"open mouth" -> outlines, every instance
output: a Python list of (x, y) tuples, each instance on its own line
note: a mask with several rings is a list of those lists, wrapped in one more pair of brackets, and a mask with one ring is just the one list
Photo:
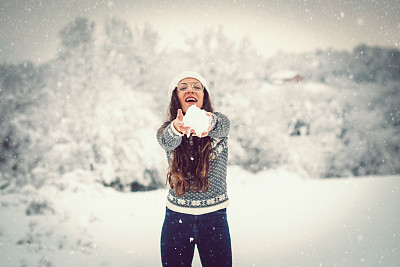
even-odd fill
[(198, 100), (193, 97), (189, 97), (185, 99), (185, 102), (190, 103), (196, 103), (197, 101)]

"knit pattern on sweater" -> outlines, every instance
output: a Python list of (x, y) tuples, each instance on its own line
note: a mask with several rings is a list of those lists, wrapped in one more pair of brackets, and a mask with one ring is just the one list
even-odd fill
[[(228, 200), (226, 178), (227, 172), (228, 150), (228, 136), (230, 125), (229, 119), (221, 113), (217, 112), (212, 114), (211, 123), (211, 129), (208, 135), (212, 138), (211, 144), (213, 151), (213, 156), (210, 162), (210, 170), (208, 175), (208, 179), (210, 184), (208, 192), (187, 192), (181, 197), (177, 196), (174, 190), (170, 188), (167, 198), (167, 207), (175, 211), (190, 214), (202, 214), (212, 212), (228, 206)], [(183, 135), (176, 131), (172, 123), (166, 127), (162, 133), (157, 135), (157, 139), (161, 146), (166, 152), (168, 162), (170, 163), (173, 151), (181, 144)]]

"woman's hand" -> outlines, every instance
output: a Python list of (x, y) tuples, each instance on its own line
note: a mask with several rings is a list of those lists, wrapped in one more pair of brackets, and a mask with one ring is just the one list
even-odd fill
[(175, 120), (173, 121), (173, 125), (177, 131), (181, 133), (181, 134), (185, 134), (189, 132), (190, 127), (185, 127), (183, 123), (183, 113), (181, 109), (178, 109), (177, 116)]

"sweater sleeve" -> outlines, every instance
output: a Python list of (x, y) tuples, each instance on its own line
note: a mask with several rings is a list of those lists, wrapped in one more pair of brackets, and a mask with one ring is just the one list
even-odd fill
[(210, 137), (215, 138), (220, 138), (227, 137), (229, 133), (230, 126), (230, 122), (228, 118), (228, 117), (221, 113), (217, 112), (216, 112), (212, 114), (211, 123), (211, 129), (208, 134)]
[(157, 132), (157, 139), (162, 148), (166, 151), (171, 151), (173, 150), (181, 144), (183, 134), (179, 133), (175, 128), (172, 122), (161, 132)]

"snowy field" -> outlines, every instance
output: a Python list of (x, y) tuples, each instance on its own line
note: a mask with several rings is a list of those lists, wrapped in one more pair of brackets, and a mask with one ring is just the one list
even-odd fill
[[(267, 171), (256, 174), (249, 173), (238, 167), (229, 166), (228, 173), (230, 204), (228, 212), (232, 241), (234, 266), (400, 266), (400, 216), (398, 205), (400, 201), (400, 176), (343, 179), (301, 179), (295, 174), (282, 171)], [(124, 193), (85, 182), (84, 175), (75, 172), (73, 176), (45, 186), (38, 190), (28, 186), (14, 193), (1, 191), (0, 226), (0, 266), (160, 266), (159, 241), (164, 212), (167, 189), (147, 192)], [(200, 266), (197, 251), (192, 265)]]

